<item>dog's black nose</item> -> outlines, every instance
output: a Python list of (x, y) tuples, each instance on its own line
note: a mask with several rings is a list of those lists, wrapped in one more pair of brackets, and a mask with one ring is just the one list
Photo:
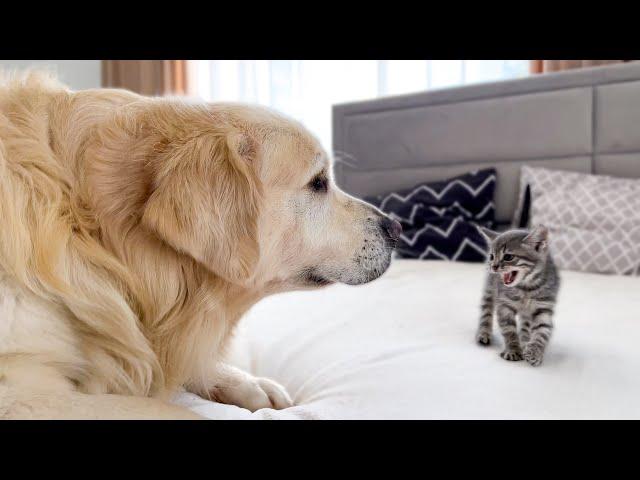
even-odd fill
[(380, 224), (382, 228), (392, 240), (396, 241), (399, 240), (400, 236), (402, 232), (402, 227), (399, 222), (388, 217), (384, 217), (381, 221)]

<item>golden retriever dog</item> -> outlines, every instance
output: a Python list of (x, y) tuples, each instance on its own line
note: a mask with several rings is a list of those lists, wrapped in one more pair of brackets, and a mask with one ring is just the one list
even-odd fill
[(170, 403), (171, 397), (182, 388), (208, 398), (249, 409), (286, 408), (293, 402), (283, 387), (269, 379), (255, 377), (225, 363), (225, 348), (239, 319), (258, 300), (276, 292), (320, 287), (331, 283), (362, 284), (379, 277), (387, 269), (401, 226), (371, 206), (344, 193), (333, 182), (330, 160), (316, 139), (299, 124), (264, 108), (231, 104), (209, 104), (177, 99), (149, 98), (120, 90), (100, 89), (72, 92), (46, 74), (32, 73), (7, 78), (0, 83), (0, 418), (199, 418), (195, 413)]

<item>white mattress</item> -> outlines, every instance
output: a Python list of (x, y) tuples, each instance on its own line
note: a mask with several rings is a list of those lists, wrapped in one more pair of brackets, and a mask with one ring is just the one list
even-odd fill
[(640, 418), (640, 277), (610, 276), (562, 271), (562, 283), (555, 321), (556, 328), (542, 366), (535, 368), (524, 362), (510, 362), (500, 359), (501, 339), (496, 329), (492, 346), (484, 349), (473, 342), (485, 269), (483, 265), (434, 261), (396, 260), (384, 277), (361, 287), (335, 285), (319, 291), (282, 294), (263, 300), (243, 319), (237, 341), (235, 363), (258, 375), (271, 377), (285, 385), (297, 406), (281, 411), (265, 409), (252, 413), (239, 407), (212, 403), (185, 392), (176, 401), (207, 417), (221, 419), (516, 419)]

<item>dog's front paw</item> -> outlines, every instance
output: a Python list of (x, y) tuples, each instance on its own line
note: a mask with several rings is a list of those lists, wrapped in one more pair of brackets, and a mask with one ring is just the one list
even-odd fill
[(523, 359), (522, 352), (519, 350), (509, 349), (505, 349), (504, 351), (500, 353), (501, 358), (502, 358), (509, 361), (519, 361)]
[(261, 389), (267, 396), (269, 400), (271, 408), (278, 409), (284, 409), (293, 406), (293, 401), (283, 386), (273, 380), (263, 377), (258, 377), (257, 381)]
[(533, 345), (527, 345), (524, 350), (524, 358), (530, 365), (534, 366), (538, 366), (542, 363), (543, 357), (543, 350), (537, 346)]
[(262, 408), (283, 409), (293, 406), (293, 402), (284, 387), (270, 379), (262, 377), (256, 377), (246, 374), (241, 381), (232, 382), (232, 383), (225, 382), (215, 386), (211, 391), (212, 396), (217, 400), (221, 402), (238, 406), (249, 410), (253, 412)]

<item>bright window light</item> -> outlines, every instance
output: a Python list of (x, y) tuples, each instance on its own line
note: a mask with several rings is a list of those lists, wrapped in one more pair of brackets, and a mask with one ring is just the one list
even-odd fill
[(331, 151), (331, 108), (334, 104), (468, 84), (521, 77), (528, 74), (528, 60), (305, 60), (206, 60), (197, 62), (198, 95), (206, 101), (235, 101), (255, 103), (271, 107), (299, 120), (317, 136), (327, 151)]

